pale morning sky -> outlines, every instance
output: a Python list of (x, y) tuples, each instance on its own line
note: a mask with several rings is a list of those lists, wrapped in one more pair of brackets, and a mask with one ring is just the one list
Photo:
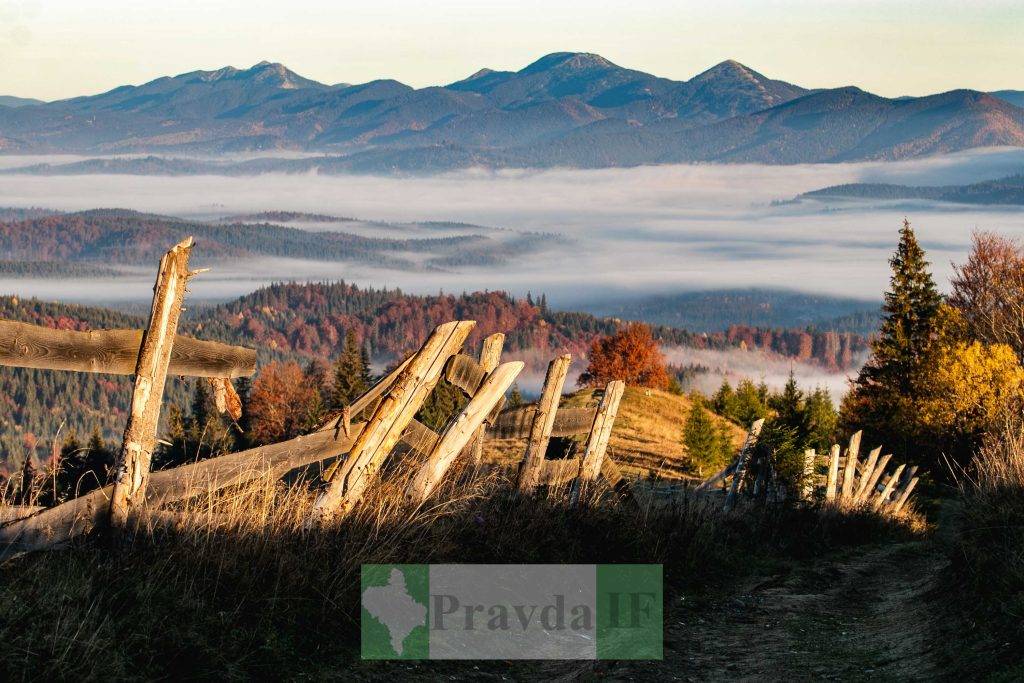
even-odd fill
[(925, 94), (964, 86), (984, 90), (1024, 89), (1024, 2), (1020, 0), (753, 0), (607, 2), (603, 0), (370, 0), (358, 3), (325, 0), (0, 0), (0, 94), (51, 99), (97, 93), (122, 84), (138, 84), (159, 76), (229, 65), (245, 67), (262, 60), (280, 61), (304, 76), (330, 83), (356, 83), (388, 76), (417, 87), (447, 83), (464, 77), (481, 67), (516, 70), (543, 54), (556, 51), (594, 51), (619, 64), (676, 79), (686, 79), (721, 60), (732, 57), (769, 76), (814, 88), (854, 84), (882, 95)]

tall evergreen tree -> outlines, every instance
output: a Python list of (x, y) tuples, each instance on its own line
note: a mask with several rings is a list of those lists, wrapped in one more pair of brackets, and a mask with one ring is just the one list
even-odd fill
[(771, 406), (775, 411), (775, 421), (791, 430), (797, 443), (802, 444), (807, 441), (810, 433), (810, 426), (803, 393), (798, 387), (792, 370), (782, 392), (771, 398)]
[(684, 425), (683, 434), (683, 442), (686, 447), (691, 461), (700, 462), (717, 463), (720, 459), (722, 446), (719, 433), (715, 426), (714, 422), (700, 400), (694, 400)]
[(342, 351), (334, 365), (334, 380), (331, 401), (331, 407), (337, 409), (342, 408), (350, 404), (370, 388), (368, 364), (365, 359), (365, 351), (361, 348), (353, 330), (349, 330), (346, 334)]
[(889, 291), (885, 295), (882, 324), (878, 335), (872, 342), (872, 355), (854, 382), (843, 404), (842, 423), (845, 430), (864, 429), (869, 440), (890, 446), (896, 455), (905, 455), (915, 438), (917, 420), (915, 406), (921, 399), (925, 389), (923, 383), (934, 344), (941, 332), (941, 312), (942, 300), (929, 270), (929, 264), (909, 222), (905, 220), (900, 233), (899, 246), (890, 261), (892, 272)]

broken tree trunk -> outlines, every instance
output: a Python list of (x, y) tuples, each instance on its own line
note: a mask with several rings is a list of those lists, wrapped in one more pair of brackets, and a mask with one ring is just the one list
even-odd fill
[[(501, 333), (496, 333), (485, 338), (482, 345), (480, 364), (484, 372), (489, 373), (493, 372), (499, 365), (504, 343), (505, 335)], [(486, 426), (482, 424), (478, 427), (472, 442), (472, 461), (475, 467), (479, 467), (483, 459), (484, 445)]]
[(870, 499), (875, 490), (879, 480), (883, 474), (891, 458), (891, 454), (887, 454), (881, 457), (874, 468), (867, 483), (863, 488), (863, 492), (857, 497), (856, 502), (864, 502)]
[(889, 497), (896, 485), (906, 465), (901, 464), (896, 469), (892, 475), (888, 477), (887, 482), (883, 490), (878, 496), (873, 505), (873, 509), (877, 511), (887, 502)]
[[(4, 366), (95, 373), (105, 373), (129, 375), (136, 371), (143, 335), (143, 330), (108, 330), (80, 331), (60, 330), (18, 322), (0, 320), (0, 365)], [(168, 374), (217, 378), (233, 378), (253, 375), (256, 368), (256, 350), (209, 341), (202, 341), (179, 335), (174, 338)]]
[(827, 477), (825, 497), (826, 500), (834, 500), (836, 496), (838, 483), (840, 454), (840, 446), (836, 444), (831, 447), (829, 459), (828, 473)]
[(738, 456), (733, 478), (732, 484), (726, 497), (724, 509), (727, 513), (734, 507), (736, 500), (746, 469), (750, 453), (759, 435), (764, 423), (763, 418), (753, 422)]
[(174, 247), (161, 259), (148, 326), (143, 336), (137, 361), (131, 407), (124, 435), (121, 451), (115, 465), (114, 487), (110, 503), (110, 521), (113, 527), (122, 528), (126, 525), (129, 514), (144, 502), (163, 393), (174, 340), (189, 275), (188, 262), (193, 240), (190, 236)]
[(500, 400), (524, 367), (522, 361), (504, 363), (489, 373), (486, 380), (455, 421), (450, 424), (417, 472), (407, 488), (407, 495), (413, 502), (421, 503), (428, 498), (463, 449), (474, 436), (486, 417), (490, 414), (496, 403)]
[(862, 432), (858, 431), (850, 437), (843, 477), (841, 499), (848, 500), (852, 497), (854, 489), (856, 470), (857, 465)]
[(369, 419), (365, 428), (353, 445), (348, 457), (342, 465), (332, 472), (325, 489), (314, 504), (313, 521), (326, 521), (336, 513), (346, 514), (358, 503), (370, 481), (375, 477), (379, 468), (438, 381), (448, 358), (459, 350), (475, 325), (474, 321), (454, 321), (437, 327), (385, 394)]
[(860, 483), (856, 490), (853, 497), (854, 501), (859, 501), (867, 494), (868, 488), (881, 451), (881, 447), (877, 447), (871, 451), (860, 476)]
[(562, 355), (551, 361), (548, 368), (541, 396), (532, 422), (529, 440), (519, 473), (518, 488), (521, 493), (530, 493), (539, 485), (542, 467), (564, 383), (571, 361), (571, 355)]

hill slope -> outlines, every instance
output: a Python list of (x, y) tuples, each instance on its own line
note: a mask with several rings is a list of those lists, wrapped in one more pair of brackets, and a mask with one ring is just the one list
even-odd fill
[(967, 185), (949, 186), (910, 186), (887, 184), (855, 183), (827, 187), (801, 194), (799, 198), (815, 199), (832, 198), (909, 199), (923, 199), (968, 204), (981, 204), (1024, 205), (1024, 173), (995, 180), (984, 181)]

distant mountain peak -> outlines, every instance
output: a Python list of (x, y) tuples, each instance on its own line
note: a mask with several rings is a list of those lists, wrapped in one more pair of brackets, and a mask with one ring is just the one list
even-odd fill
[(467, 81), (475, 79), (484, 77), (491, 74), (496, 72), (492, 69), (484, 67), (480, 69), (469, 76), (465, 80)]
[(589, 53), (557, 52), (543, 56), (518, 72), (523, 75), (537, 73), (564, 66), (574, 70), (582, 70), (598, 68), (615, 68), (615, 64), (597, 54)]
[(756, 71), (733, 59), (728, 59), (719, 63), (694, 77), (693, 80), (698, 82), (707, 80), (728, 78), (733, 80), (746, 81), (755, 84), (768, 80), (766, 77)]

